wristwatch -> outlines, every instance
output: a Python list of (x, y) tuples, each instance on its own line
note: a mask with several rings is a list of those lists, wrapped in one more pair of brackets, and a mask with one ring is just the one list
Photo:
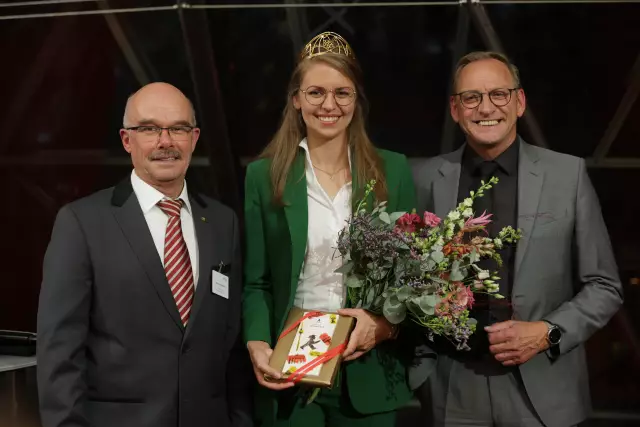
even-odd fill
[(556, 325), (546, 321), (545, 322), (547, 325), (548, 329), (547, 336), (548, 341), (551, 347), (557, 346), (561, 341), (562, 337), (562, 332), (560, 328)]

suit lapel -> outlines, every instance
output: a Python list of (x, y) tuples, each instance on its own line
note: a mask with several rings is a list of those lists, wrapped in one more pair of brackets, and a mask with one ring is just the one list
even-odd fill
[(114, 215), (126, 238), (167, 311), (181, 331), (183, 327), (176, 304), (167, 281), (164, 269), (138, 201), (133, 191), (130, 180), (128, 179), (118, 185), (114, 190), (112, 201)]
[(461, 163), (463, 148), (444, 156), (445, 161), (440, 167), (439, 171), (441, 178), (433, 182), (434, 206), (435, 214), (439, 217), (444, 219), (449, 212), (456, 207), (459, 181), (461, 170)]
[(515, 270), (516, 276), (523, 260), (529, 243), (531, 234), (537, 217), (537, 211), (543, 185), (544, 175), (538, 164), (539, 158), (536, 152), (527, 144), (521, 141), (521, 154), (519, 159), (518, 180), (518, 220), (517, 227), (522, 230), (522, 238), (516, 246), (516, 257)]
[(292, 166), (284, 192), (284, 200), (286, 204), (284, 210), (289, 230), (291, 242), (291, 281), (292, 295), (295, 295), (295, 290), (306, 250), (308, 222), (307, 183), (305, 173), (305, 156), (299, 153)]
[[(207, 211), (204, 204), (201, 200), (194, 200), (193, 195), (190, 195), (190, 201), (197, 243), (198, 252), (199, 276), (189, 322), (186, 332), (187, 337), (192, 329), (191, 325), (197, 321), (197, 316), (202, 307), (205, 297), (211, 290), (211, 271), (218, 268), (221, 262), (230, 263), (232, 260), (226, 258), (222, 245), (225, 239), (220, 235), (218, 225), (214, 222), (215, 218), (207, 217)], [(213, 298), (216, 303), (224, 303), (221, 298)], [(216, 311), (220, 311), (222, 307), (213, 307), (212, 309)], [(223, 330), (223, 328), (214, 328), (214, 330)]]

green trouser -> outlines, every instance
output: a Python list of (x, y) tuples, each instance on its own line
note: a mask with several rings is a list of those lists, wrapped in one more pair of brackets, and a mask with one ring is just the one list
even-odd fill
[[(332, 389), (322, 389), (311, 403), (306, 404), (306, 396), (281, 400), (278, 413), (274, 427), (394, 427), (396, 419), (396, 411), (365, 415), (357, 412), (351, 404), (346, 388), (346, 382), (338, 380)], [(342, 380), (344, 376), (340, 375)]]

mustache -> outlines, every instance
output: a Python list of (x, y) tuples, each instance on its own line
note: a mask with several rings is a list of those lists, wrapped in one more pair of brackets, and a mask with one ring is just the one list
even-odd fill
[(163, 160), (169, 158), (181, 159), (182, 157), (180, 152), (176, 150), (172, 150), (168, 149), (170, 150), (161, 150), (153, 152), (148, 158), (150, 160)]

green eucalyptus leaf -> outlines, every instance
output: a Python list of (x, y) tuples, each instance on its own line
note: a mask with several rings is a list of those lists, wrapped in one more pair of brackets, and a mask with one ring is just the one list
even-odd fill
[(420, 308), (425, 315), (433, 315), (435, 312), (435, 307), (438, 302), (438, 298), (434, 295), (423, 295), (416, 300)]
[(394, 324), (398, 324), (402, 322), (406, 317), (406, 307), (403, 303), (399, 301), (396, 295), (392, 295), (385, 300), (383, 307), (383, 313), (385, 317), (390, 323)]
[(394, 223), (401, 217), (406, 213), (404, 212), (392, 212), (394, 213), (390, 214), (390, 219), (392, 223)]
[(378, 217), (380, 220), (386, 224), (391, 224), (391, 222), (389, 214), (386, 212), (381, 212), (379, 216)]
[(358, 288), (362, 287), (364, 283), (362, 279), (355, 275), (349, 275), (345, 281), (345, 285), (350, 288)]
[(363, 307), (365, 308), (369, 308), (372, 304), (374, 300), (375, 296), (375, 287), (371, 286), (366, 293), (363, 303)]
[(450, 278), (451, 281), (460, 281), (464, 280), (465, 276), (460, 269), (456, 269), (451, 271)]
[(435, 251), (430, 254), (431, 259), (437, 263), (439, 263), (443, 261), (444, 259), (444, 254), (440, 251)]
[(421, 263), (421, 270), (424, 271), (432, 271), (436, 268), (436, 264), (437, 265), (435, 261), (431, 259), (429, 259), (424, 262)]
[(400, 302), (404, 302), (413, 295), (413, 288), (407, 285), (406, 285), (402, 287), (396, 292), (396, 296), (397, 298)]

